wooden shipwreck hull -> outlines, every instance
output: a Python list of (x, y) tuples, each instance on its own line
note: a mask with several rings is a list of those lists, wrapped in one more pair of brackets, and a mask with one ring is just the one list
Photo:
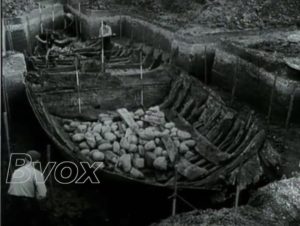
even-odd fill
[[(164, 143), (168, 152), (168, 171), (163, 172), (150, 168), (140, 169), (144, 176), (143, 178), (134, 177), (130, 174), (119, 169), (118, 164), (98, 170), (99, 174), (106, 175), (110, 177), (161, 187), (173, 188), (176, 179), (178, 188), (187, 189), (221, 190), (228, 186), (239, 186), (244, 189), (249, 185), (257, 182), (263, 173), (262, 165), (273, 166), (278, 162), (272, 162), (267, 157), (275, 153), (253, 112), (246, 116), (228, 107), (216, 93), (204, 85), (198, 80), (169, 65), (157, 63), (162, 61), (162, 54), (153, 54), (153, 50), (146, 53), (143, 65), (145, 69), (141, 79), (140, 68), (130, 55), (124, 56), (119, 53), (125, 50), (112, 54), (112, 59), (106, 68), (106, 73), (92, 72), (82, 70), (77, 73), (72, 64), (67, 68), (62, 64), (52, 68), (46, 68), (40, 67), (38, 71), (28, 73), (25, 78), (27, 95), (35, 114), (44, 130), (66, 157), (75, 161), (88, 161), (93, 163), (92, 159), (81, 153), (64, 127), (66, 120), (71, 120), (97, 122), (101, 113), (110, 113), (114, 122), (122, 122), (122, 118), (115, 110), (122, 108), (134, 111), (141, 107), (141, 102), (145, 111), (152, 106), (159, 106), (164, 113), (166, 120), (174, 122), (177, 128), (182, 131), (188, 132), (196, 143), (187, 153), (179, 154), (179, 147), (175, 146), (169, 134), (162, 135), (159, 137)], [(188, 174), (193, 170), (197, 172), (196, 177), (194, 173)]]

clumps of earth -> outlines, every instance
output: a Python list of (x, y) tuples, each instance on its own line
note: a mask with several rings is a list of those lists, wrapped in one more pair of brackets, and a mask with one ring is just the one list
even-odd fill
[(217, 210), (212, 209), (200, 210), (184, 213), (166, 219), (157, 224), (152, 224), (152, 226), (178, 225), (209, 226), (230, 226), (234, 225), (253, 226), (275, 226), (284, 225), (295, 226), (300, 224), (300, 177), (294, 177), (294, 178), (286, 179), (269, 184), (252, 194), (247, 205), (241, 206), (236, 209), (232, 208), (224, 208)]
[[(103, 113), (99, 115), (97, 122), (67, 120), (63, 120), (63, 125), (64, 129), (69, 135), (71, 139), (76, 146), (76, 150), (88, 159), (93, 161), (105, 168), (105, 169), (129, 175), (134, 178), (141, 179), (148, 178), (150, 174), (155, 177), (157, 181), (161, 182), (166, 181), (174, 175), (174, 166), (175, 160), (179, 158), (188, 160), (197, 156), (195, 150), (196, 142), (190, 133), (177, 128), (174, 122), (166, 122), (165, 116), (164, 112), (160, 111), (159, 106), (151, 107), (146, 111), (139, 109), (134, 112), (129, 112), (125, 109), (121, 110), (127, 114), (127, 119), (123, 120), (116, 112), (109, 114)], [(193, 180), (200, 177), (204, 173), (202, 168), (195, 166), (191, 165), (181, 165), (182, 170), (180, 171), (183, 176), (189, 180)]]
[(14, 17), (23, 15), (25, 12), (29, 12), (34, 9), (37, 8), (38, 8), (38, 3), (34, 0), (28, 0), (30, 1), (24, 0), (4, 0), (2, 3), (2, 11), (3, 15), (2, 16), (6, 18)]

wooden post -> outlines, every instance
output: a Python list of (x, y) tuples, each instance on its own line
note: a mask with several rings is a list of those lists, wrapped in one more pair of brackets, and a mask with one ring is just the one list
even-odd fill
[(4, 22), (6, 22), (6, 26), (5, 24), (7, 32), (7, 36), (9, 48), (11, 51), (14, 51), (14, 46), (13, 44), (11, 32), (10, 25), (9, 25), (7, 20)]
[(28, 46), (27, 50), (30, 55), (32, 55), (32, 51), (31, 40), (31, 36), (30, 23), (29, 18), (30, 17), (26, 16), (27, 30), (28, 37), (27, 40), (27, 46)]
[(6, 56), (6, 34), (5, 29), (6, 31), (5, 27), (5, 23), (4, 20), (5, 20), (3, 17), (2, 22), (2, 57)]
[(267, 121), (267, 125), (269, 128), (271, 114), (272, 112), (272, 106), (274, 97), (275, 87), (276, 89), (277, 76), (279, 75), (275, 74), (275, 76), (272, 88), (270, 97), (270, 101), (268, 109)]
[(78, 5), (79, 15), (79, 36), (81, 33), (81, 4), (79, 1)]
[(177, 198), (177, 170), (175, 167), (175, 171), (174, 186), (173, 200), (172, 205), (172, 216), (175, 216), (176, 214)]
[(81, 102), (80, 87), (79, 75), (78, 66), (78, 62), (79, 64), (77, 56), (75, 56), (75, 60), (76, 76), (76, 81), (78, 96), (78, 108), (80, 115), (81, 113)]
[(205, 45), (204, 54), (204, 74), (205, 78), (204, 76), (204, 81), (206, 85), (208, 84), (207, 71), (207, 48)]
[(119, 36), (121, 40), (122, 36), (122, 16), (120, 16), (119, 21), (119, 30), (120, 28), (119, 32)]
[(55, 17), (54, 4), (52, 4), (52, 29), (54, 32), (55, 28)]
[[(7, 112), (5, 112), (4, 111), (3, 116), (5, 131), (6, 143), (8, 158), (10, 158), (11, 154), (10, 138), (9, 130), (9, 126)], [(10, 172), (12, 172), (12, 166), (10, 163)]]
[(145, 43), (145, 29), (147, 28), (143, 27), (142, 36), (142, 41), (144, 45)]
[(43, 27), (42, 14), (41, 5), (42, 4), (38, 3), (39, 7), (39, 11), (40, 23), (40, 32), (43, 33)]
[(3, 76), (2, 81), (2, 86), (3, 104), (4, 109), (3, 116), (4, 128), (5, 130), (6, 144), (8, 156), (9, 158), (11, 153), (10, 138), (10, 133), (8, 117), (9, 109), (9, 102), (7, 94), (6, 86), (6, 82)]
[(239, 62), (238, 57), (236, 61), (236, 66), (234, 76), (233, 86), (232, 88), (231, 97), (230, 104), (233, 104), (234, 99), (236, 91), (236, 89), (238, 81), (238, 75), (239, 69), (238, 71), (239, 66)]
[(285, 123), (285, 128), (287, 132), (288, 129), (290, 120), (293, 109), (294, 101), (296, 90), (297, 86), (296, 88), (296, 84), (293, 88), (293, 90), (290, 96), (289, 106), (287, 116)]
[(79, 38), (79, 34), (78, 25), (78, 17), (75, 17), (75, 25), (76, 37)]
[[(49, 175), (48, 179), (49, 179), (50, 190), (49, 195), (52, 207), (54, 207), (54, 203), (53, 194), (54, 190), (53, 181), (50, 168), (48, 170), (48, 175)], [(50, 163), (51, 161), (51, 148), (50, 144), (48, 144), (46, 150), (47, 148), (47, 163)]]
[(103, 29), (104, 23), (103, 25), (103, 20), (101, 20), (101, 37), (102, 41), (101, 54), (101, 59), (102, 69), (102, 73), (106, 72), (105, 71), (105, 67), (104, 62), (105, 64), (104, 59), (104, 40), (103, 33), (104, 33)]
[(235, 204), (235, 216), (237, 214), (237, 210), (239, 202), (240, 191), (240, 187), (237, 183), (236, 189)]
[[(6, 88), (6, 82), (4, 77), (2, 77), (2, 86), (3, 104), (4, 110), (3, 114), (3, 118), (5, 133), (6, 143), (6, 145), (8, 157), (9, 159), (11, 155), (10, 136), (10, 132), (8, 116), (9, 112), (9, 102), (7, 93)], [(9, 172), (12, 172), (13, 168), (12, 164), (9, 164), (10, 166)]]
[[(142, 50), (140, 50), (140, 78), (142, 82), (143, 79), (143, 61)], [(142, 83), (141, 96), (141, 106), (144, 106), (144, 98), (143, 94), (144, 96), (143, 92), (145, 90), (143, 90), (144, 88)]]

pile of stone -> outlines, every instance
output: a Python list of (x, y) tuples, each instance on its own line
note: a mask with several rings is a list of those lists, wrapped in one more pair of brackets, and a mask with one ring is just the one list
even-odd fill
[(76, 145), (77, 151), (86, 157), (102, 165), (106, 169), (118, 172), (128, 173), (131, 177), (141, 179), (145, 177), (144, 170), (149, 169), (162, 173), (167, 172), (174, 172), (175, 159), (188, 159), (195, 155), (194, 150), (196, 143), (192, 138), (191, 134), (185, 131), (178, 129), (173, 122), (166, 122), (164, 113), (157, 107), (152, 107), (145, 112), (142, 108), (134, 112), (129, 112), (125, 109), (127, 113), (125, 120), (117, 114), (100, 114), (97, 122), (85, 122), (70, 120), (64, 120), (64, 130), (69, 133), (71, 139)]

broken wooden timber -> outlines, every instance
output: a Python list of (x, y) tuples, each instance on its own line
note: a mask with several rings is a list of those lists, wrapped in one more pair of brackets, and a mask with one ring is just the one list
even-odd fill
[(197, 133), (197, 138), (196, 140), (197, 144), (195, 148), (196, 151), (204, 158), (216, 165), (218, 165), (222, 162), (228, 159), (229, 155), (228, 154), (221, 151), (218, 147), (213, 144), (203, 136), (195, 130), (196, 135)]
[(127, 109), (123, 108), (122, 109), (118, 109), (117, 111), (120, 115), (121, 117), (124, 121), (129, 127), (130, 128), (134, 131), (136, 132), (137, 131), (139, 126), (138, 125), (135, 121), (131, 114), (129, 113)]
[(161, 139), (168, 153), (169, 158), (172, 164), (174, 164), (176, 158), (177, 152), (177, 148), (173, 141), (170, 137), (171, 136), (163, 136)]

